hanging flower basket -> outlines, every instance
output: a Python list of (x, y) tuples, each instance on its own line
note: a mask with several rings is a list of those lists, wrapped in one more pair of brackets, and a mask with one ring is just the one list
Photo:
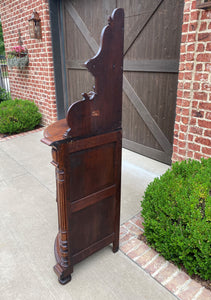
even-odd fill
[(28, 53), (27, 49), (21, 46), (17, 46), (13, 48), (12, 51), (8, 52), (7, 55), (7, 59), (9, 68), (11, 69), (14, 67), (16, 67), (22, 69), (28, 65), (29, 61)]
[(8, 58), (8, 65), (11, 70), (14, 66), (15, 67), (22, 69), (26, 66), (28, 65), (29, 61), (28, 55), (26, 55), (22, 57), (18, 57)]

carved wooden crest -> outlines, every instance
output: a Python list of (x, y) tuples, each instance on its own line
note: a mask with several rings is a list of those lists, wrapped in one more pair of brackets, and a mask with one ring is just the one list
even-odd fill
[(124, 27), (124, 12), (122, 8), (117, 8), (109, 19), (108, 24), (102, 31), (101, 38), (101, 45), (97, 54), (85, 63), (85, 65), (89, 71), (95, 78), (95, 86), (94, 91), (83, 94), (83, 100), (74, 103), (69, 107), (66, 119), (69, 129), (65, 132), (65, 137), (81, 137), (94, 135), (111, 131), (121, 128), (122, 108), (122, 85), (123, 63), (123, 49)]

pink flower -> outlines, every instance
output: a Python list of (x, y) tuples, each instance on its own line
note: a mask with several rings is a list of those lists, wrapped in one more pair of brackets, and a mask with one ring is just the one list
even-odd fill
[(26, 49), (23, 47), (19, 45), (20, 46), (16, 46), (12, 48), (12, 51), (15, 51), (17, 53), (21, 53), (26, 52)]

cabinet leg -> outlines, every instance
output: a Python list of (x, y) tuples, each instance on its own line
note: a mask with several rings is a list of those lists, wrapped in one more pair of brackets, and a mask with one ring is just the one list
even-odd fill
[(112, 248), (113, 253), (116, 253), (119, 249), (119, 241), (115, 242), (114, 240), (113, 245), (113, 250)]
[(63, 285), (69, 282), (70, 280), (71, 282), (71, 276), (72, 270), (68, 269), (63, 269), (59, 263), (58, 263), (54, 266), (54, 270), (58, 277), (58, 279), (59, 283)]
[(64, 285), (69, 282), (71, 281), (71, 275), (69, 275), (65, 277), (62, 276), (58, 277), (58, 280), (60, 284)]

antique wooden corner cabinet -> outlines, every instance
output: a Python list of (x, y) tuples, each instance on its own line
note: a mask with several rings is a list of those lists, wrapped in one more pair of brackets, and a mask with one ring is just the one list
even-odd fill
[(119, 243), (120, 199), (121, 169), (121, 157), (122, 135), (121, 131), (122, 105), (123, 46), (124, 30), (124, 10), (120, 8), (115, 10), (109, 20), (108, 24), (103, 30), (101, 36), (101, 45), (97, 54), (85, 63), (87, 68), (95, 78), (95, 86), (94, 91), (83, 94), (83, 100), (74, 103), (69, 107), (66, 118), (47, 127), (44, 132), (44, 137), (41, 141), (52, 147), (53, 164), (56, 168), (56, 179), (59, 231), (56, 238), (54, 251), (57, 263), (54, 267), (60, 283), (64, 284), (71, 280), (71, 274), (73, 270), (73, 265), (113, 242), (113, 252), (118, 251)]

